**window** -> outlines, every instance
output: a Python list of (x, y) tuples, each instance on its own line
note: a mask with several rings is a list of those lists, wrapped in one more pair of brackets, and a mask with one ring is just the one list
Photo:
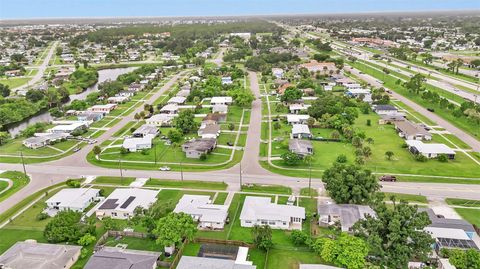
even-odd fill
[(261, 222), (262, 225), (266, 225), (269, 223), (267, 221), (263, 220)]
[(274, 221), (269, 221), (269, 225), (275, 225), (277, 223)]
[(249, 224), (253, 223), (250, 221), (245, 221), (245, 223)]
[(112, 212), (111, 215), (113, 216), (117, 216), (117, 213), (116, 212)]

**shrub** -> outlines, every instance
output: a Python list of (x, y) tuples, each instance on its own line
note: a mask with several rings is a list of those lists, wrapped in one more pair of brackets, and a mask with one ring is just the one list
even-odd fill
[(443, 154), (440, 154), (437, 159), (439, 160), (437, 161), (444, 162), (448, 162), (448, 158), (447, 155)]
[(205, 154), (201, 154), (199, 159), (203, 161), (207, 159), (207, 155)]
[(336, 162), (341, 163), (346, 163), (347, 161), (347, 156), (344, 154), (342, 154), (338, 156), (337, 155)]
[(423, 156), (425, 155), (418, 154), (416, 155), (415, 156), (415, 160), (419, 162), (426, 162), (428, 160), (427, 157)]
[(40, 213), (36, 216), (36, 220), (39, 221), (44, 220), (50, 217), (49, 216), (47, 213), (40, 212), (42, 213)]
[(80, 188), (81, 184), (78, 180), (69, 179), (66, 181), (66, 185), (72, 188)]
[(303, 245), (305, 244), (308, 238), (308, 235), (304, 232), (300, 230), (295, 230), (291, 232), (290, 238), (294, 244), (298, 246)]

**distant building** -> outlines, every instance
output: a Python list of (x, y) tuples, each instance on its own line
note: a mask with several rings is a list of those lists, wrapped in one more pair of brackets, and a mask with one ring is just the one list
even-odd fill
[(64, 125), (58, 125), (48, 130), (48, 132), (53, 133), (65, 133), (70, 134), (78, 131), (87, 129), (87, 124), (84, 122), (75, 122), (75, 123)]
[(140, 137), (144, 138), (149, 137), (153, 139), (155, 137), (159, 134), (159, 129), (156, 125), (150, 124), (143, 124), (143, 125), (136, 129), (132, 134), (132, 136), (137, 138)]
[(186, 99), (186, 97), (179, 96), (175, 96), (171, 98), (167, 101), (167, 104), (175, 104), (177, 105), (185, 103)]
[(179, 110), (178, 105), (174, 104), (168, 104), (166, 105), (160, 109), (160, 113), (163, 114), (178, 114)]
[(109, 114), (112, 111), (117, 108), (117, 104), (106, 104), (104, 105), (95, 105), (87, 109), (88, 111), (95, 112), (100, 112), (105, 114)]
[(96, 211), (96, 216), (99, 218), (110, 217), (113, 219), (127, 219), (133, 216), (134, 211), (136, 207), (149, 208), (157, 199), (158, 191), (134, 188), (117, 188), (102, 202)]
[(201, 138), (203, 139), (195, 139), (187, 142), (182, 145), (182, 151), (186, 153), (186, 157), (189, 158), (199, 159), (203, 154), (207, 154), (213, 150), (216, 146), (217, 144), (216, 139), (205, 139)]
[(394, 115), (398, 113), (398, 109), (395, 107), (391, 105), (375, 105), (373, 109), (374, 111), (375, 112), (380, 115), (390, 115), (394, 114)]
[(21, 242), (17, 242), (0, 256), (0, 264), (2, 268), (9, 269), (68, 269), (72, 267), (79, 258), (82, 247), (73, 245), (50, 244), (38, 243), (34, 240), (28, 240)]

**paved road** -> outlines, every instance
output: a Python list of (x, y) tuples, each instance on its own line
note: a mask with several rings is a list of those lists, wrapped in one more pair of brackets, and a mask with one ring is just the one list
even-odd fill
[(58, 40), (54, 42), (43, 62), (38, 68), (38, 71), (32, 78), (28, 83), (13, 89), (11, 90), (14, 92), (27, 89), (29, 87), (42, 80), (45, 72), (48, 67), (50, 60), (55, 52), (56, 48), (58, 44)]
[[(461, 140), (470, 146), (475, 152), (480, 152), (480, 143), (477, 139), (458, 128), (434, 113), (431, 112), (419, 105), (405, 97), (397, 93), (390, 89), (385, 88), (393, 93), (390, 95), (394, 98), (399, 100), (417, 112), (428, 118), (444, 128), (448, 131), (456, 136)], [(369, 75), (365, 74), (360, 74), (359, 71), (353, 68), (349, 67), (351, 72), (375, 87), (385, 87), (384, 85), (379, 83), (377, 79)]]

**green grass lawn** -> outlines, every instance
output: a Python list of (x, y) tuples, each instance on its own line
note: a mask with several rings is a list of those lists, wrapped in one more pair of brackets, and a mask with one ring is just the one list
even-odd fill
[(472, 224), (476, 224), (475, 225), (480, 227), (480, 209), (475, 209), (459, 208), (455, 208), (455, 211), (463, 218)]
[(385, 199), (386, 201), (390, 201), (390, 197), (393, 196), (396, 198), (396, 201), (404, 200), (408, 202), (419, 203), (428, 203), (428, 201), (426, 197), (421, 195), (404, 194), (400, 193), (393, 193), (385, 192)]
[(0, 79), (0, 84), (3, 84), (7, 86), (11, 89), (21, 86), (25, 84), (32, 79), (27, 77), (23, 77), (21, 78), (10, 78)]
[(199, 252), (201, 245), (202, 244), (196, 243), (189, 243), (185, 245), (183, 252), (183, 256), (197, 256)]
[[(0, 174), (0, 178), (4, 178), (12, 180), (13, 184), (11, 188), (1, 194), (0, 195), (0, 202), (6, 199), (25, 186), (30, 182), (30, 178), (22, 173), (17, 171), (7, 171)], [(0, 185), (0, 191), (3, 190), (2, 185), (5, 189), (8, 185), (8, 183), (1, 180)]]
[(305, 187), (307, 188), (302, 188), (300, 191), (300, 195), (305, 196), (318, 196), (318, 191), (316, 189), (312, 188), (311, 188)]
[(22, 241), (29, 239), (33, 239), (39, 242), (45, 243), (46, 241), (43, 236), (43, 231), (32, 230), (18, 229), (2, 228), (4, 229), (0, 229), (0, 255), (7, 250), (17, 242)]
[(1, 192), (6, 189), (7, 189), (7, 188), (9, 184), (8, 182), (4, 181), (0, 181), (0, 192)]
[(300, 264), (315, 264), (324, 263), (320, 257), (316, 254), (310, 251), (305, 251), (293, 249), (288, 249), (284, 250), (280, 249), (273, 249), (268, 252), (267, 264), (265, 269), (275, 269), (279, 268), (286, 269), (298, 269)]
[(116, 185), (127, 186), (131, 184), (137, 178), (131, 177), (126, 177), (120, 178), (122, 177), (108, 176), (98, 176), (100, 177), (96, 177), (92, 183), (97, 184), (109, 184)]
[(226, 192), (219, 192), (216, 197), (214, 203), (215, 204), (223, 205), (225, 202), (228, 195), (228, 193)]
[(480, 200), (472, 200), (464, 199), (452, 198), (448, 198), (444, 200), (448, 203), (447, 204), (456, 206), (473, 207), (480, 207)]
[[(22, 143), (25, 138), (22, 137), (10, 140), (6, 143), (1, 146), (0, 145), (0, 150), (3, 154), (7, 154), (15, 156), (19, 156), (22, 151), (24, 156), (42, 156), (46, 157), (52, 155), (59, 154), (60, 152), (56, 150), (52, 149), (48, 147), (43, 147), (36, 149), (32, 149), (25, 147)], [(65, 143), (66, 142), (61, 142), (57, 144)]]
[(279, 194), (291, 194), (292, 192), (291, 188), (285, 186), (277, 185), (266, 185), (250, 184), (248, 185), (242, 185), (242, 191), (245, 192), (256, 192), (260, 193)]
[(114, 247), (118, 244), (128, 244), (127, 249), (139, 250), (150, 251), (159, 252), (163, 252), (163, 249), (160, 245), (156, 244), (155, 240), (150, 239), (146, 238), (144, 239), (140, 238), (128, 237), (123, 237), (119, 239), (114, 238), (112, 237), (108, 237), (105, 243), (106, 246)]
[(214, 182), (202, 181), (186, 180), (182, 181), (176, 180), (172, 180), (156, 179), (150, 178), (145, 185), (146, 186), (164, 187), (171, 188), (187, 188), (200, 189), (221, 190), (225, 190), (228, 185), (223, 182)]

